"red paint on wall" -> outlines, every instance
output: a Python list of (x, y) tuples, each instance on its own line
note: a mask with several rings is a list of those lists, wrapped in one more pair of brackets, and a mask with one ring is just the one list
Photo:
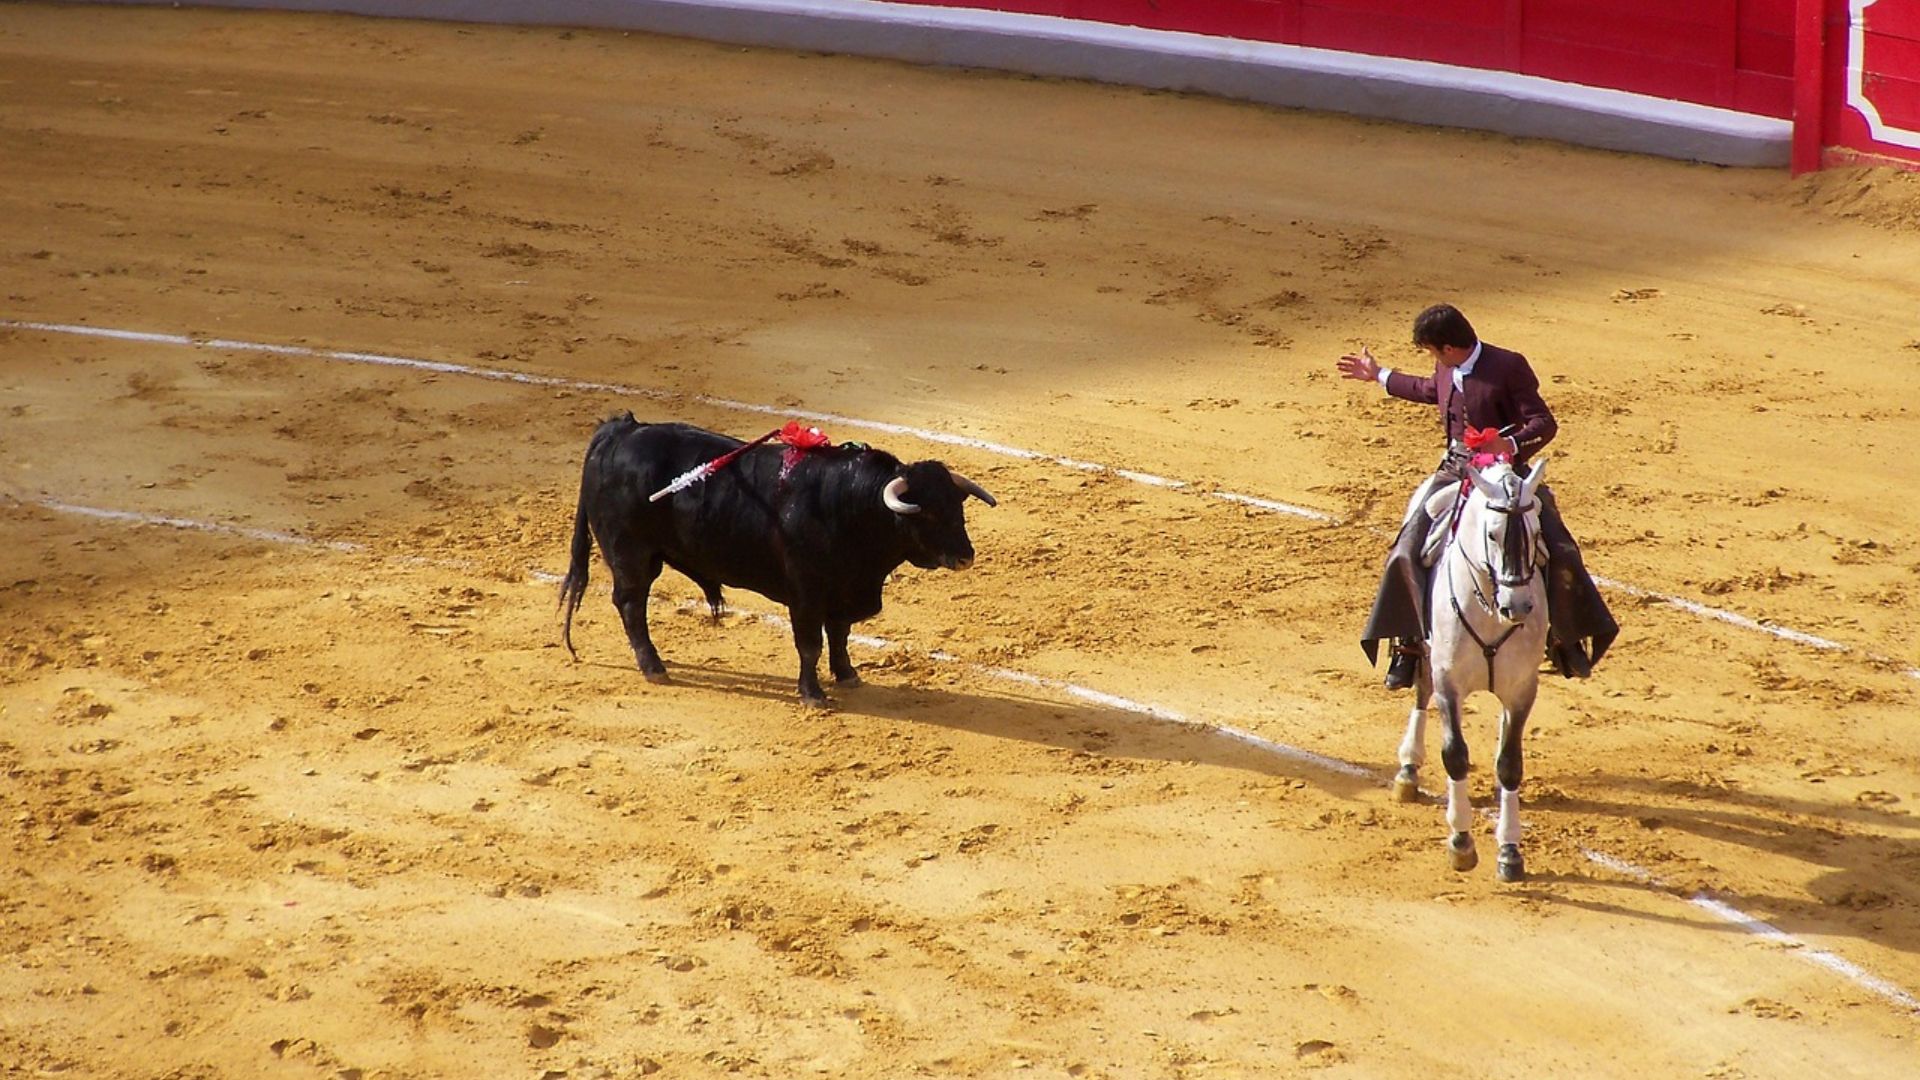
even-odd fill
[(1821, 39), (1802, 47), (1796, 75), (1804, 85), (1820, 87), (1818, 110), (1802, 108), (1795, 111), (1795, 172), (1833, 164), (1890, 163), (1920, 169), (1920, 0), (1801, 0), (1814, 10), (1803, 16), (1807, 27), (1817, 28)]
[(1678, 5), (1671, 0), (1528, 0), (904, 0), (941, 6), (983, 8), (1418, 60), (1517, 73), (1583, 85), (1624, 90), (1780, 118), (1792, 115), (1795, 0), (1698, 0)]

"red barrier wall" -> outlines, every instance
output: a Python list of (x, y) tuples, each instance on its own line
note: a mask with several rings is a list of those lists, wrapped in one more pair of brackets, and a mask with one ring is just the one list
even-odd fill
[(1438, 62), (1633, 92), (1786, 119), (1794, 113), (1794, 0), (1433, 0), (904, 0), (950, 7), (976, 7)]
[(1794, 171), (1799, 172), (1839, 163), (1886, 162), (1920, 167), (1920, 0), (1798, 0), (1804, 6), (1800, 16), (1803, 37), (1797, 73), (1805, 103), (1795, 113)]

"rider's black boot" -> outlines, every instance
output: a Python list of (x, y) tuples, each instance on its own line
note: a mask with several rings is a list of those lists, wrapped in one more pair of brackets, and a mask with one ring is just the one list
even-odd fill
[(1408, 639), (1401, 639), (1396, 643), (1383, 685), (1390, 690), (1409, 689), (1415, 684), (1419, 663), (1424, 653), (1424, 648), (1419, 642)]

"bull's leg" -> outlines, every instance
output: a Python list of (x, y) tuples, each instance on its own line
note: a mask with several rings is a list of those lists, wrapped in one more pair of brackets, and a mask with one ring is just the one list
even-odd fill
[(1472, 870), (1477, 864), (1477, 856), (1470, 830), (1473, 822), (1473, 813), (1468, 789), (1469, 753), (1462, 733), (1459, 702), (1451, 686), (1434, 695), (1445, 724), (1440, 757), (1448, 775), (1446, 816), (1451, 835), (1448, 842), (1450, 865), (1457, 871)]
[(638, 577), (630, 578), (624, 571), (625, 567), (615, 568), (613, 603), (620, 615), (640, 670), (648, 681), (658, 683), (668, 682), (666, 669), (651, 640), (648, 625), (647, 605), (651, 586), (662, 570), (665, 561), (657, 553), (644, 557)]
[(1430, 661), (1426, 656), (1420, 659), (1415, 685), (1415, 703), (1409, 713), (1406, 730), (1398, 751), (1399, 769), (1392, 784), (1392, 793), (1395, 800), (1402, 803), (1411, 803), (1419, 800), (1418, 771), (1424, 760), (1426, 727), (1429, 707), (1433, 694)]
[(789, 608), (789, 614), (795, 644), (799, 657), (798, 693), (803, 702), (812, 706), (826, 706), (828, 700), (817, 678), (817, 668), (822, 649), (821, 640), (823, 621), (818, 615)]
[(838, 684), (842, 686), (859, 686), (863, 682), (851, 661), (848, 651), (848, 638), (852, 624), (847, 621), (829, 619), (825, 622), (829, 667)]
[(1496, 838), (1498, 844), (1497, 873), (1501, 881), (1511, 882), (1524, 880), (1526, 873), (1519, 845), (1522, 833), (1519, 808), (1519, 791), (1523, 778), (1522, 742), (1525, 725), (1532, 703), (1532, 693), (1523, 700), (1509, 705), (1503, 710), (1498, 757), (1496, 767), (1500, 801)]

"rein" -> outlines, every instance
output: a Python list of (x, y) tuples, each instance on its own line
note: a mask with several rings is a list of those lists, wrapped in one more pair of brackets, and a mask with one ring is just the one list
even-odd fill
[[(1508, 516), (1510, 527), (1516, 517), (1521, 525), (1520, 560), (1526, 567), (1525, 575), (1511, 581), (1502, 577), (1494, 564), (1491, 537), (1486, 537), (1485, 565), (1489, 579), (1498, 585), (1516, 588), (1528, 585), (1535, 575), (1532, 538), (1526, 532), (1524, 514), (1538, 504), (1500, 506), (1487, 499), (1487, 510)], [(1453, 576), (1448, 574), (1450, 604), (1456, 617), (1475, 643), (1480, 646), (1487, 665), (1487, 684), (1490, 692), (1494, 686), (1496, 654), (1508, 639), (1524, 625), (1524, 621), (1512, 623), (1499, 637), (1490, 642), (1482, 638), (1462, 609)], [(1471, 479), (1463, 479), (1459, 503), (1449, 533), (1448, 552), (1461, 551), (1460, 557), (1466, 559), (1475, 598), (1482, 610), (1497, 617), (1493, 601), (1482, 590), (1477, 566), (1458, 544), (1460, 526), (1466, 515), (1467, 503), (1474, 491)]]

